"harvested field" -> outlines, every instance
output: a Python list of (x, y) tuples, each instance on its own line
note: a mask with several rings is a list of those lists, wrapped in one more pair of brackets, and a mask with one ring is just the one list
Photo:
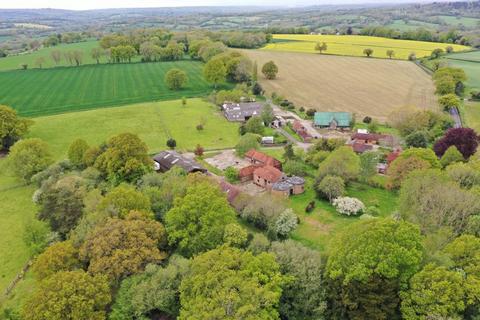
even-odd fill
[(275, 92), (294, 102), (297, 107), (314, 108), (319, 111), (345, 111), (356, 113), (359, 118), (368, 115), (384, 122), (393, 108), (409, 105), (413, 105), (427, 109), (438, 109), (434, 91), (434, 87), (430, 76), (412, 62), (363, 58), (317, 55), (299, 53), (273, 52), (258, 50), (243, 50), (248, 55), (259, 64), (259, 70), (265, 62), (272, 60), (279, 66), (278, 79), (269, 81), (258, 75), (262, 85), (268, 94)]

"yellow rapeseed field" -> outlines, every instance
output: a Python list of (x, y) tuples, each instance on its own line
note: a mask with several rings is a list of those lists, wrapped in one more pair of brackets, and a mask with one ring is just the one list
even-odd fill
[(452, 46), (454, 52), (464, 51), (472, 48), (460, 45), (419, 41), (401, 40), (392, 39), (377, 37), (353, 35), (303, 35), (279, 34), (273, 36), (275, 42), (265, 46), (262, 50), (268, 50), (298, 52), (315, 53), (315, 46), (317, 42), (323, 43), (327, 43), (327, 50), (321, 54), (329, 54), (351, 56), (364, 56), (364, 49), (369, 48), (373, 50), (372, 56), (378, 58), (389, 58), (387, 55), (387, 50), (393, 50), (395, 55), (391, 58), (406, 60), (411, 53), (415, 53), (417, 58), (429, 56), (433, 50), (439, 48), (444, 50), (448, 46)]

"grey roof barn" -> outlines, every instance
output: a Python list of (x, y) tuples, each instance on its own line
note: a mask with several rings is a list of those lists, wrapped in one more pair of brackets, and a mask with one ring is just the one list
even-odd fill
[(188, 173), (198, 172), (202, 172), (204, 173), (208, 171), (193, 160), (189, 159), (174, 151), (166, 150), (168, 151), (163, 151), (153, 157), (155, 164), (155, 170), (158, 171), (165, 172), (169, 170), (174, 166), (177, 166), (183, 169)]
[(222, 109), (227, 120), (232, 122), (236, 121), (241, 122), (247, 121), (249, 119), (254, 116), (260, 116), (263, 109), (263, 104), (255, 102), (250, 102), (248, 103), (227, 103), (223, 104)]

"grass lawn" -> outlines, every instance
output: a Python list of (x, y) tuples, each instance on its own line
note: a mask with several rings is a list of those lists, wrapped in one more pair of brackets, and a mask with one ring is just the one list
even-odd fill
[[(387, 126), (382, 124), (378, 124), (378, 133), (395, 135), (398, 136), (400, 135), (397, 129), (390, 127)], [(354, 129), (368, 129), (368, 124), (366, 124), (362, 122), (357, 122), (355, 125)], [(363, 119), (358, 119), (361, 120)]]
[(466, 102), (464, 106), (463, 107), (463, 113), (466, 123), (467, 126), (475, 130), (477, 133), (480, 132), (480, 102)]
[[(180, 100), (145, 103), (112, 108), (69, 113), (35, 118), (35, 123), (31, 129), (29, 136), (40, 138), (48, 142), (56, 158), (59, 159), (65, 156), (71, 142), (78, 138), (83, 138), (91, 145), (101, 143), (113, 135), (124, 132), (130, 132), (138, 134), (142, 140), (146, 142), (151, 153), (166, 149), (166, 141), (170, 136), (177, 140), (177, 150), (193, 150), (198, 143), (206, 149), (234, 147), (238, 141), (238, 125), (227, 121), (214, 105), (197, 98), (187, 100), (187, 106), (183, 107)], [(195, 127), (200, 123), (204, 123), (204, 130), (198, 131)]]
[[(315, 53), (315, 46), (317, 42), (326, 42), (328, 49), (322, 54), (328, 54), (352, 56), (365, 56), (363, 52), (365, 48), (372, 48), (373, 52), (372, 56), (378, 58), (389, 58), (386, 54), (386, 50), (394, 50), (396, 59), (407, 60), (410, 53), (414, 52), (417, 57), (422, 57), (429, 56), (434, 49), (439, 48), (445, 48), (448, 44), (442, 43), (392, 39), (378, 37), (351, 35), (293, 35), (279, 34), (273, 36), (275, 40), (290, 40), (290, 41), (270, 43), (265, 46), (262, 50), (287, 51), (298, 52)], [(458, 45), (451, 45), (455, 52), (462, 51), (470, 49), (470, 47)]]
[[(64, 53), (69, 51), (78, 50), (83, 52), (83, 64), (92, 64), (97, 62), (91, 57), (91, 49), (99, 46), (97, 41), (87, 41), (71, 44), (62, 44), (55, 47), (46, 48), (42, 48), (34, 52), (9, 56), (4, 58), (0, 58), (0, 71), (8, 70), (21, 69), (21, 64), (27, 64), (29, 69), (36, 68), (36, 60), (41, 57), (45, 58), (45, 63), (41, 66), (44, 68), (49, 68), (57, 66), (55, 63), (51, 57), (51, 51), (57, 50), (61, 52), (61, 60), (58, 65), (59, 66), (68, 66), (69, 62), (64, 58)], [(105, 60), (102, 56), (101, 62), (105, 62)]]
[(22, 238), (25, 225), (30, 219), (33, 219), (36, 209), (32, 201), (32, 195), (34, 191), (34, 187), (30, 186), (25, 186), (23, 182), (10, 175), (5, 159), (0, 159), (0, 201), (1, 205), (0, 214), (0, 232), (1, 236), (0, 247), (0, 305), (1, 305), (4, 291), (24, 265), (29, 259), (30, 253)]
[[(292, 238), (310, 247), (324, 252), (328, 250), (329, 241), (334, 237), (336, 233), (345, 229), (352, 223), (359, 220), (359, 217), (348, 217), (338, 214), (328, 201), (318, 200), (313, 187), (313, 179), (307, 179), (305, 194), (290, 197), (290, 204), (300, 218), (301, 223), (293, 234)], [(378, 206), (382, 217), (388, 216), (394, 212), (397, 206), (397, 198), (395, 194), (384, 189), (375, 188), (359, 183), (352, 183), (347, 189), (347, 196), (359, 198), (367, 207), (372, 206)], [(317, 206), (312, 213), (305, 213), (305, 209), (309, 202), (314, 200)]]
[[(4, 72), (0, 72), (0, 103), (11, 106), (24, 116), (38, 116), (121, 105), (150, 101), (179, 99), (184, 96), (189, 97), (197, 97), (207, 94), (212, 90), (212, 86), (205, 81), (202, 74), (203, 63), (197, 61), (187, 60), (172, 62), (115, 64), (88, 65), (77, 67), (62, 67), (49, 69), (19, 70)], [(187, 73), (189, 81), (183, 90), (173, 91), (167, 88), (164, 82), (165, 73), (174, 67), (183, 70)]]

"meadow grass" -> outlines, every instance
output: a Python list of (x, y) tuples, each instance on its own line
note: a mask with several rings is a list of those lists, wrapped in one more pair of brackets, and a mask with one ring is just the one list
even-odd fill
[[(36, 61), (39, 57), (43, 57), (45, 61), (41, 68), (50, 68), (58, 66), (68, 66), (69, 62), (65, 58), (63, 53), (74, 50), (78, 50), (83, 52), (83, 64), (93, 64), (97, 62), (91, 56), (91, 51), (94, 47), (98, 47), (98, 41), (86, 41), (72, 44), (62, 44), (54, 47), (42, 48), (36, 51), (27, 53), (9, 56), (4, 58), (0, 58), (0, 71), (8, 70), (21, 69), (21, 65), (26, 64), (28, 65), (28, 69), (37, 68)], [(51, 56), (51, 51), (57, 50), (62, 53), (60, 62), (56, 65)], [(105, 63), (105, 58), (102, 57), (101, 61)]]
[(467, 126), (473, 129), (478, 133), (480, 133), (480, 102), (476, 101), (471, 101), (465, 103), (462, 109), (462, 113), (464, 116), (466, 122), (466, 126)]
[[(170, 100), (184, 97), (195, 97), (207, 94), (212, 90), (212, 86), (205, 81), (202, 74), (203, 63), (190, 60), (173, 62), (143, 63), (122, 64), (90, 65), (75, 67), (65, 67), (49, 69), (23, 70), (0, 72), (0, 100), (0, 104), (8, 105), (17, 110), (20, 115), (27, 116), (37, 116), (120, 105), (159, 100)], [(175, 91), (168, 89), (164, 81), (165, 74), (172, 68), (177, 68), (183, 70), (187, 73), (189, 80), (185, 88)]]
[(442, 20), (447, 24), (453, 26), (459, 26), (460, 24), (468, 28), (480, 26), (480, 19), (478, 18), (453, 16), (443, 15), (442, 15), (437, 17), (441, 19)]
[[(365, 48), (372, 48), (373, 52), (372, 56), (378, 58), (389, 58), (386, 54), (387, 50), (393, 50), (395, 54), (394, 58), (397, 59), (407, 60), (410, 53), (415, 53), (417, 57), (422, 57), (429, 56), (434, 49), (439, 48), (445, 49), (450, 44), (405, 40), (400, 40), (377, 37), (353, 35), (293, 35), (279, 34), (273, 36), (277, 42), (267, 44), (262, 50), (288, 51), (297, 52), (315, 53), (315, 44), (318, 42), (326, 42), (328, 49), (322, 54), (327, 54), (353, 56), (365, 56), (363, 52)], [(465, 46), (451, 44), (455, 52), (467, 50), (471, 48)], [(278, 42), (278, 40), (289, 40), (284, 42)]]
[(448, 65), (454, 67), (461, 68), (465, 71), (467, 75), (467, 79), (466, 84), (469, 89), (480, 90), (480, 51), (473, 51), (473, 52), (453, 54), (445, 56)]
[(402, 32), (416, 30), (421, 27), (433, 30), (437, 28), (439, 25), (431, 23), (421, 21), (413, 20), (409, 20), (407, 24), (404, 20), (398, 19), (399, 20), (395, 20), (391, 23), (385, 26), (386, 27), (398, 30)]
[(24, 265), (30, 259), (30, 251), (24, 242), (22, 237), (26, 223), (33, 218), (36, 210), (35, 206), (32, 201), (32, 195), (34, 190), (34, 186), (26, 186), (24, 182), (18, 179), (12, 175), (6, 159), (0, 159), (0, 233), (2, 240), (0, 244), (0, 297), (2, 296), (5, 289)]
[[(113, 135), (125, 132), (137, 133), (152, 153), (165, 149), (167, 140), (170, 136), (175, 139), (179, 150), (192, 150), (199, 144), (206, 149), (234, 147), (239, 137), (237, 124), (226, 121), (223, 116), (216, 107), (209, 103), (197, 98), (187, 100), (187, 104), (184, 108), (180, 100), (144, 103), (118, 107), (77, 112), (34, 118), (34, 124), (30, 130), (29, 137), (41, 138), (49, 144), (53, 153), (58, 160), (64, 157), (71, 142), (78, 138), (84, 139), (91, 145), (99, 144)], [(204, 124), (204, 129), (199, 131), (195, 128), (200, 123)]]
[[(305, 189), (305, 193), (290, 197), (290, 204), (296, 213), (300, 218), (300, 223), (298, 227), (292, 234), (292, 238), (310, 247), (324, 252), (328, 250), (330, 240), (339, 232), (344, 230), (353, 223), (361, 219), (358, 217), (349, 217), (341, 215), (335, 211), (335, 208), (327, 201), (318, 199), (313, 188), (313, 179), (307, 177)], [(349, 185), (346, 189), (346, 195), (360, 199), (366, 207), (375, 206), (380, 210), (380, 217), (385, 217), (389, 216), (396, 210), (397, 204), (397, 196), (393, 193), (384, 189), (376, 188), (360, 183), (354, 182)], [(313, 212), (309, 213), (305, 213), (305, 209), (310, 201), (315, 201), (316, 206)]]

